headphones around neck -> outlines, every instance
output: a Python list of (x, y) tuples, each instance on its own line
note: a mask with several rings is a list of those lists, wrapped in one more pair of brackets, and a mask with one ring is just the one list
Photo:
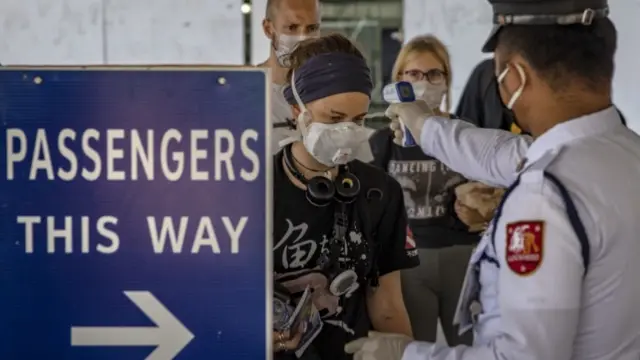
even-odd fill
[(346, 165), (340, 165), (338, 175), (334, 181), (324, 176), (316, 176), (310, 179), (306, 179), (303, 174), (298, 171), (293, 164), (294, 160), (292, 152), (292, 144), (288, 144), (283, 149), (283, 156), (285, 165), (291, 174), (299, 181), (306, 186), (306, 198), (312, 204), (319, 207), (324, 207), (329, 205), (334, 199), (343, 203), (352, 203), (356, 199), (360, 192), (360, 180), (352, 173), (351, 173)]

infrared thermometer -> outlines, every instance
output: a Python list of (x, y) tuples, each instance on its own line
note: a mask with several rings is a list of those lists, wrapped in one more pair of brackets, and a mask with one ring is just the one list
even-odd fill
[[(418, 98), (420, 98), (420, 89), (416, 89), (410, 82), (401, 81), (386, 85), (383, 89), (383, 97), (384, 101), (390, 104), (413, 102)], [(400, 119), (403, 134), (402, 145), (406, 147), (418, 146), (414, 137), (402, 122), (402, 119)]]

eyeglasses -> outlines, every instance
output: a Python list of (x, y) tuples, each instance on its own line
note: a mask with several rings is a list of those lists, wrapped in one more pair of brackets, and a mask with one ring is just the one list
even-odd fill
[(409, 77), (410, 81), (418, 81), (427, 80), (430, 84), (437, 85), (441, 84), (446, 81), (447, 76), (446, 72), (439, 69), (431, 69), (425, 72), (417, 69), (411, 69), (407, 70), (400, 74)]

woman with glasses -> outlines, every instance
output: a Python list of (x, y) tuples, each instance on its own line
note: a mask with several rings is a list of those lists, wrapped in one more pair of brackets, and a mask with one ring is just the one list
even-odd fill
[[(454, 208), (456, 187), (467, 180), (434, 158), (425, 155), (419, 147), (402, 147), (394, 144), (391, 131), (387, 128), (376, 132), (369, 140), (375, 157), (374, 164), (385, 169), (401, 184), (411, 231), (419, 252), (420, 266), (402, 271), (402, 286), (405, 303), (412, 325), (414, 337), (418, 340), (432, 342), (436, 340), (438, 319), (440, 319), (448, 345), (471, 344), (472, 340), (470, 332), (459, 337), (457, 327), (452, 324), (466, 268), (472, 249), (478, 240), (478, 232), (470, 232), (467, 224), (477, 224), (478, 219), (459, 219)], [(448, 52), (443, 44), (433, 36), (422, 36), (413, 39), (402, 48), (395, 62), (392, 77), (393, 81), (410, 81), (416, 88), (425, 89), (424, 99), (429, 107), (449, 112), (450, 103), (451, 70)], [(461, 209), (460, 214), (476, 214)]]

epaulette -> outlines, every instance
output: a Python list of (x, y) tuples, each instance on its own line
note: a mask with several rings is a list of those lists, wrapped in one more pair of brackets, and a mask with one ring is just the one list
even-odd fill
[(520, 175), (526, 172), (535, 171), (544, 171), (556, 160), (558, 156), (562, 151), (564, 147), (559, 147), (547, 151), (539, 158), (535, 161), (530, 163), (526, 163), (520, 171)]

